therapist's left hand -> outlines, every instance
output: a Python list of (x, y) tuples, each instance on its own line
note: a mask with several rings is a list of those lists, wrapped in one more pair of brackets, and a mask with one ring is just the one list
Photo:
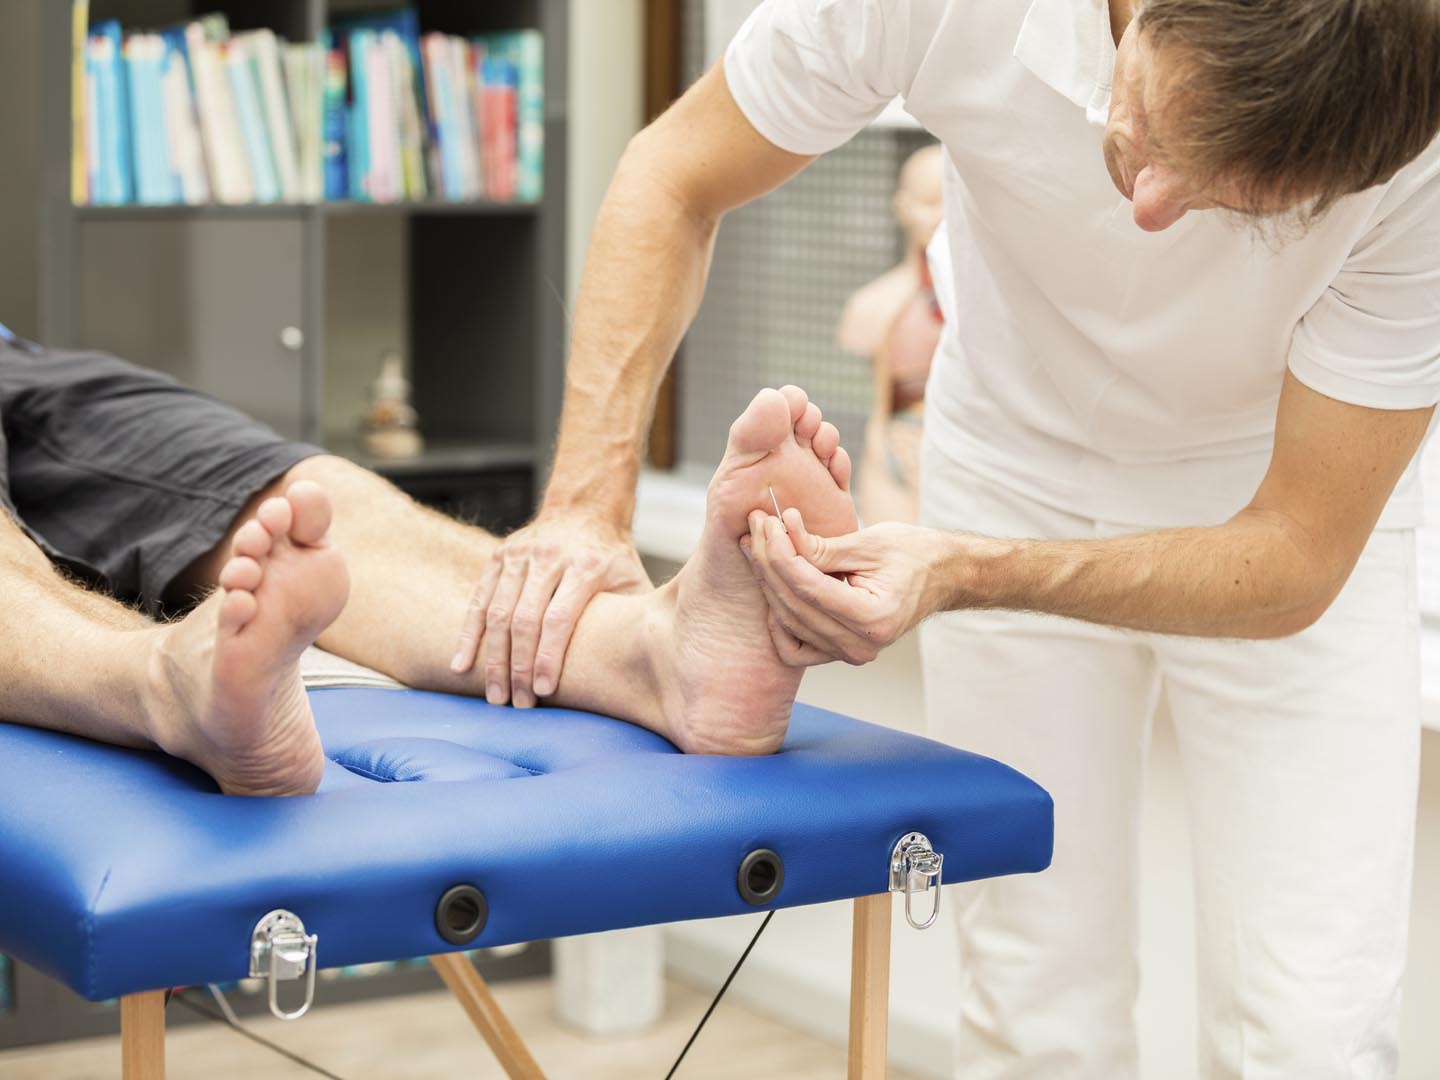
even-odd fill
[(840, 659), (855, 666), (866, 663), (924, 619), (947, 606), (946, 560), (952, 553), (953, 536), (942, 531), (897, 523), (881, 523), (841, 537), (825, 538), (808, 533), (798, 509), (784, 511), (784, 528), (777, 517), (757, 510), (749, 517), (750, 535), (740, 541), (771, 608), (770, 633), (781, 659), (790, 666), (809, 666)]

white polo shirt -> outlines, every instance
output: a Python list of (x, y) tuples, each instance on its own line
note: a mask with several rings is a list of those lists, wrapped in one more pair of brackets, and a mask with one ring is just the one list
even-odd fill
[[(1286, 364), (1299, 380), (1334, 399), (1376, 408), (1409, 409), (1440, 402), (1440, 141), (1385, 185), (1343, 200), (1303, 237), (1276, 248), (1217, 211), (1191, 212), (1164, 233), (1144, 233), (1109, 179), (1101, 151), (1115, 52), (1105, 0), (767, 0), (749, 19), (724, 54), (728, 86), (743, 112), (766, 139), (791, 152), (816, 155), (841, 145), (896, 98), (946, 146), (946, 224), (931, 251), (947, 324), (927, 389), (927, 425), (940, 450), (956, 461), (1054, 507), (1107, 522), (1152, 527), (1213, 523), (1231, 516), (1253, 496), (1270, 458), (1279, 393)], [(1382, 525), (1402, 528), (1420, 522), (1418, 475), (1413, 462), (1384, 513)]]

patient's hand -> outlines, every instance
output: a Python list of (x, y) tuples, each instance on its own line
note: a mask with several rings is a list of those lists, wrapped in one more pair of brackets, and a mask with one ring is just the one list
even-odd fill
[(491, 703), (529, 707), (556, 690), (574, 627), (589, 601), (600, 591), (643, 592), (652, 588), (632, 541), (596, 519), (573, 513), (542, 513), (534, 522), (510, 535), (492, 556), (472, 597), (451, 670), (460, 674), (476, 665), (483, 637), (486, 698)]

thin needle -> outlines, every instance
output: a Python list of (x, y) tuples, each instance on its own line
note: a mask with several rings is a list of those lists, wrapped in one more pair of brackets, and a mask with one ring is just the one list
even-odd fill
[(788, 529), (783, 520), (783, 516), (773, 489), (773, 485), (767, 485), (777, 518), (781, 520), (782, 527), (788, 536)]

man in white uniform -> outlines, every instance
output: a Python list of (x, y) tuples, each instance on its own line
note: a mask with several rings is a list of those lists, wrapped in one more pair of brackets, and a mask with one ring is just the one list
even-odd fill
[(1115, 1078), (1135, 1075), (1137, 813), (1149, 724), (1162, 691), (1174, 718), (1192, 812), (1201, 975), (1202, 1067), (1205, 1076), (1312, 1078), (1393, 1076), (1408, 914), (1419, 741), (1418, 631), (1413, 536), (1420, 505), (1412, 461), (1440, 395), (1440, 10), (1433, 0), (1113, 0), (772, 0), (755, 11), (718, 66), (627, 150), (597, 224), (582, 288), (556, 472), (539, 519), (508, 542), (477, 595), (491, 699), (527, 705), (553, 690), (575, 614), (597, 590), (641, 587), (628, 531), (640, 445), (658, 379), (697, 306), (718, 220), (848, 139), (897, 95), (947, 150), (946, 223), (931, 252), (947, 324), (928, 392), (922, 527), (882, 525), (823, 542), (795, 514), (754, 516), (748, 551), (772, 607), (775, 647), (788, 662), (862, 661), (932, 613), (923, 637), (931, 734), (1015, 764), (1056, 796), (1056, 862), (1047, 874), (970, 888), (962, 915), (961, 1073), (967, 1077)]

